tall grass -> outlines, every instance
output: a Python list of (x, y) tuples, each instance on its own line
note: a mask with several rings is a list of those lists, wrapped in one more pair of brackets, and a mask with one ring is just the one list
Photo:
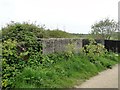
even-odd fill
[[(81, 83), (87, 79), (88, 79), (93, 76), (99, 74), (97, 73), (108, 68), (112, 68), (109, 66), (111, 66), (117, 63), (118, 61), (118, 59), (111, 54), (111, 57), (110, 55), (106, 57), (98, 57), (97, 60), (99, 62), (94, 63), (90, 62), (88, 58), (89, 57), (83, 57), (79, 55), (74, 55), (68, 60), (63, 60), (63, 58), (61, 58), (62, 60), (51, 65), (52, 66), (36, 66), (36, 68), (28, 67), (30, 66), (25, 67), (23, 71), (16, 77), (15, 86), (17, 88), (67, 88), (74, 87), (75, 84), (78, 84), (77, 80), (81, 81), (78, 83)], [(57, 56), (56, 58), (53, 59), (57, 59)], [(60, 58), (58, 59), (60, 60)]]

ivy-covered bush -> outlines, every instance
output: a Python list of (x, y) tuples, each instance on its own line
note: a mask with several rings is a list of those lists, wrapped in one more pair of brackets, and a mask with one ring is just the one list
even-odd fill
[(43, 38), (45, 35), (46, 37), (45, 32), (43, 27), (38, 27), (37, 25), (28, 23), (25, 22), (21, 24), (22, 23), (13, 23), (15, 22), (8, 24), (7, 27), (2, 28), (2, 41), (9, 40), (7, 39), (16, 40), (18, 42), (18, 46), (17, 47), (18, 51), (23, 52), (25, 52), (24, 55), (25, 53), (29, 55), (28, 56), (34, 55), (36, 51), (37, 52), (41, 52), (40, 51), (42, 47), (41, 46), (41, 42), (37, 40), (39, 39), (37, 38)]
[(25, 67), (26, 63), (25, 65), (25, 60), (24, 62), (19, 54), (18, 55), (17, 48), (17, 44), (18, 44), (14, 39), (13, 41), (10, 39), (7, 40), (3, 42), (3, 45), (2, 49), (3, 47), (2, 54), (2, 86), (3, 88), (8, 87), (13, 87), (13, 84), (11, 83), (15, 82), (14, 79), (14, 77), (17, 76), (15, 75), (19, 73), (21, 69)]
[(10, 38), (13, 39), (17, 39), (19, 41), (25, 41), (27, 37), (28, 36), (32, 36), (40, 38), (42, 38), (46, 36), (44, 29), (45, 31), (44, 27), (41, 26), (41, 27), (32, 23), (32, 24), (27, 22), (21, 23), (17, 23), (11, 22), (11, 23), (6, 26), (7, 27), (2, 28), (2, 39), (5, 40)]
[(44, 29), (42, 27), (40, 28), (37, 26), (33, 24), (26, 23), (20, 24), (22, 23), (11, 23), (6, 27), (2, 28), (2, 39), (3, 45), (2, 50), (3, 48), (2, 57), (2, 86), (3, 88), (14, 87), (13, 83), (14, 81), (14, 77), (21, 72), (24, 67), (28, 65), (31, 66), (38, 65), (36, 64), (42, 63), (41, 57), (42, 49), (41, 41), (36, 38), (40, 38), (44, 37)]

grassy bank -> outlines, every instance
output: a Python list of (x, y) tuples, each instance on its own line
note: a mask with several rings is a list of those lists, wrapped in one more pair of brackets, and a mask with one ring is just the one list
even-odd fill
[(79, 84), (86, 80), (95, 75), (99, 72), (108, 68), (110, 68), (114, 65), (118, 63), (118, 56), (115, 55), (117, 54), (110, 53), (109, 54), (103, 57), (103, 56), (95, 58), (97, 59), (95, 63), (89, 61), (89, 58), (84, 56), (84, 57), (78, 54), (79, 55), (74, 55), (70, 58), (67, 58), (62, 55), (59, 54), (55, 55), (54, 53), (55, 58), (53, 58), (50, 56), (49, 55), (49, 60), (54, 60), (59, 59), (58, 62), (51, 64), (44, 66), (46, 65), (30, 67), (30, 66), (25, 67), (22, 72), (18, 75), (16, 76), (14, 86), (15, 84), (15, 88), (67, 88), (74, 87), (74, 85), (78, 84), (77, 80), (79, 80)]

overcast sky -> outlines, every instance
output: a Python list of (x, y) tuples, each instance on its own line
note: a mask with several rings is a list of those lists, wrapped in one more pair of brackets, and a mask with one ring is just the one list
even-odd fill
[(54, 29), (58, 28), (68, 32), (75, 33), (89, 33), (91, 29), (91, 25), (98, 21), (108, 17), (111, 19), (115, 19), (117, 22), (118, 16), (118, 1), (120, 1), (120, 0), (0, 0), (0, 27), (3, 27), (5, 24), (11, 22), (9, 21), (21, 22), (26, 21), (35, 22), (36, 20), (37, 24), (45, 24), (46, 28)]

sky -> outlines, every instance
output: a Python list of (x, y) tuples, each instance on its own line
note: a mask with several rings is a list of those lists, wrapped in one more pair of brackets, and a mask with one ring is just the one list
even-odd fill
[(35, 23), (41, 25), (45, 24), (46, 28), (52, 29), (56, 29), (57, 28), (67, 32), (74, 33), (81, 33), (85, 34), (90, 33), (91, 29), (91, 25), (104, 19), (107, 18), (113, 19), (117, 21), (118, 19), (118, 3), (120, 0), (0, 0), (0, 28), (4, 27), (7, 23), (10, 23), (10, 21), (21, 22), (27, 21), (32, 23), (33, 22), (37, 22)]

